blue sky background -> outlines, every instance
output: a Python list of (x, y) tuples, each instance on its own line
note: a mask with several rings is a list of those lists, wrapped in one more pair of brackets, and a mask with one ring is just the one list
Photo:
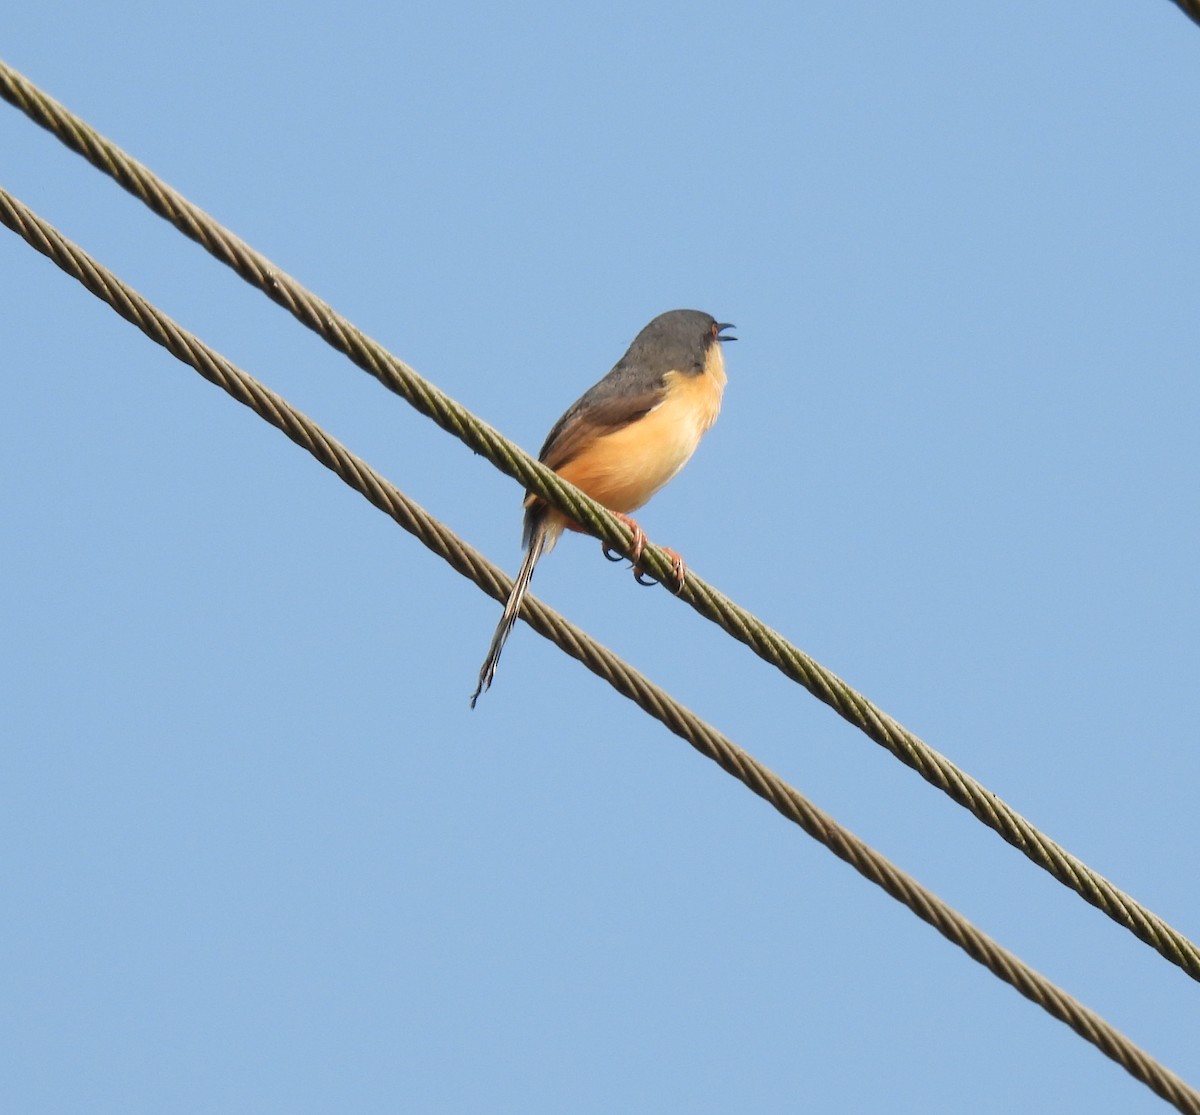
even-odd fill
[[(640, 515), (649, 535), (866, 693), (1083, 859), (1191, 937), (1200, 938), (1197, 705), (1200, 280), (1200, 31), (1165, 0), (1004, 4), (524, 5), (18, 5), (0, 20), (0, 54), (497, 428), (535, 451), (552, 422), (658, 311), (691, 305), (738, 324), (724, 414), (687, 470)], [(2, 1108), (16, 1112), (1161, 1111), (1162, 1102), (556, 650), (520, 627), (480, 708), (466, 705), (499, 608), (265, 424), (164, 353), (6, 231), (0, 238), (4, 684), (0, 790)], [(1200, 1085), (1200, 987), (1040, 871), (941, 795), (665, 592), (641, 589), (591, 541), (569, 537), (537, 572), (535, 590), (1168, 1065)], [(279, 391), (495, 560), (517, 569), (521, 494), (512, 482), (433, 427), (14, 110), (0, 105), (0, 182), (229, 358)]]

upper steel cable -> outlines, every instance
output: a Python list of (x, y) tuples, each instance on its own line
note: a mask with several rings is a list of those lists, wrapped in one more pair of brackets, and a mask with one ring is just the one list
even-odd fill
[[(6, 64), (0, 61), (0, 95), (112, 178), (293, 315), (360, 367), (509, 475), (587, 527), (608, 544), (628, 553), (631, 532), (604, 508), (560, 478), (409, 367), (227, 229)], [(777, 632), (690, 572), (680, 597), (822, 701), (959, 804), (1054, 877), (1191, 976), (1200, 981), (1200, 950), (1191, 940), (1056, 843), (998, 797)], [(652, 544), (644, 552), (642, 562), (661, 583), (671, 584), (671, 558)]]
[(1195, 22), (1200, 26), (1200, 2), (1197, 0), (1174, 0), (1178, 7)]

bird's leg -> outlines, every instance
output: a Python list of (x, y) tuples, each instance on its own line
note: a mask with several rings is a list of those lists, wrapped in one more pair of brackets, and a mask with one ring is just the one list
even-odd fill
[[(614, 516), (628, 527), (633, 535), (630, 554), (628, 556), (636, 568), (647, 541), (645, 533), (633, 519), (621, 513), (613, 512)], [(615, 562), (623, 560), (627, 556), (616, 552), (602, 541), (602, 552), (607, 559)]]
[[(661, 547), (671, 560), (674, 583), (670, 590), (677, 594), (681, 593), (684, 587), (686, 579), (686, 566), (683, 558), (678, 552), (668, 547)], [(634, 576), (639, 584), (650, 586), (657, 584), (657, 580), (652, 577), (639, 565), (634, 565)]]
[[(613, 512), (613, 514), (629, 528), (633, 535), (629, 557), (632, 563), (635, 580), (641, 585), (654, 586), (659, 582), (647, 573), (639, 562), (647, 541), (645, 533), (635, 521), (624, 514)], [(677, 594), (681, 592), (686, 580), (686, 565), (681, 555), (671, 548), (661, 547), (671, 560), (674, 580), (672, 591)], [(602, 541), (602, 552), (608, 560), (616, 562), (624, 560), (625, 556), (615, 551)]]

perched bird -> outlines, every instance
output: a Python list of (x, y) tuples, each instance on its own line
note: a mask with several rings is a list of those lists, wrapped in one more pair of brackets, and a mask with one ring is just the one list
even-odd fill
[[(672, 310), (657, 317), (644, 327), (610, 372), (578, 399), (553, 426), (538, 456), (540, 461), (617, 515), (634, 533), (632, 556), (636, 576), (641, 577), (639, 562), (646, 535), (626, 514), (639, 508), (680, 471), (718, 415), (726, 381), (721, 342), (737, 339), (721, 333), (733, 327), (697, 310)], [(534, 494), (526, 496), (523, 541), (525, 557), (508, 598), (470, 701), (472, 707), (492, 682), (503, 646), (514, 626), (538, 560), (553, 547), (565, 528), (581, 532), (582, 528)], [(672, 552), (677, 588), (682, 589), (685, 573), (682, 558)]]

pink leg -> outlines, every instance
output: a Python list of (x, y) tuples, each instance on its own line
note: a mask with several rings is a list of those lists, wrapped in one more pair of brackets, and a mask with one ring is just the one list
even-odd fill
[(677, 594), (683, 591), (686, 579), (686, 566), (683, 558), (678, 552), (668, 547), (664, 547), (664, 551), (671, 557), (672, 563), (672, 568), (675, 579), (675, 586), (672, 591)]
[[(658, 583), (654, 578), (650, 577), (640, 565), (640, 559), (647, 542), (646, 534), (633, 519), (621, 513), (612, 513), (629, 528), (633, 535), (629, 557), (633, 565), (634, 578), (641, 584), (649, 586)], [(682, 556), (672, 549), (663, 547), (671, 560), (675, 584), (671, 590), (678, 594), (682, 591), (686, 580), (686, 566)], [(612, 561), (622, 561), (624, 556), (614, 551), (606, 544), (602, 542), (602, 551), (605, 557)]]
[[(647, 541), (645, 533), (633, 519), (621, 513), (613, 512), (614, 516), (626, 525), (631, 530), (633, 537), (629, 557), (636, 568)], [(614, 561), (623, 560), (624, 555), (616, 553), (606, 544), (602, 542), (602, 551), (607, 559)]]
[[(675, 585), (670, 587), (674, 593), (679, 594), (683, 590), (686, 580), (686, 566), (683, 558), (678, 552), (668, 547), (661, 547), (671, 560)], [(659, 583), (650, 576), (639, 566), (635, 565), (634, 570), (635, 579), (641, 584), (649, 586)]]

